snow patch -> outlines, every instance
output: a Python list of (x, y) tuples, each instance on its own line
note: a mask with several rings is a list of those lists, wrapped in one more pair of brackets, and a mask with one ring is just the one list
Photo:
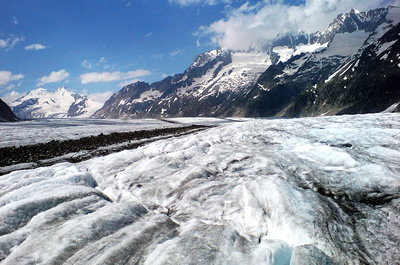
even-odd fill
[(355, 54), (363, 45), (364, 41), (369, 37), (369, 33), (364, 31), (356, 31), (351, 33), (337, 33), (329, 44), (326, 50), (322, 51), (319, 56), (323, 57), (336, 56), (347, 56)]
[(303, 53), (316, 53), (321, 51), (325, 49), (328, 45), (328, 43), (321, 44), (317, 43), (313, 44), (301, 44), (297, 46), (296, 45), (296, 49), (293, 55), (295, 56), (300, 54)]
[(391, 46), (397, 42), (397, 40), (395, 40), (385, 43), (381, 44), (377, 52), (376, 53), (378, 57), (381, 53), (382, 53), (388, 50)]
[(344, 69), (346, 69), (341, 73), (340, 77), (341, 76), (348, 71), (348, 69), (352, 66), (350, 65), (354, 62), (351, 61), (347, 63), (342, 67), (341, 67), (335, 72), (331, 75), (329, 76), (327, 80), (325, 80), (325, 84), (326, 83), (330, 81), (340, 72)]
[(271, 90), (267, 87), (266, 87), (263, 85), (259, 83), (257, 84), (260, 89), (264, 91), (269, 91)]
[(382, 112), (384, 113), (390, 113), (394, 111), (400, 104), (400, 102), (396, 103), (395, 103), (389, 107), (387, 109)]
[(273, 52), (277, 53), (279, 56), (279, 62), (285, 62), (289, 60), (293, 55), (295, 50), (292, 48), (287, 47), (289, 46), (278, 46), (273, 48)]
[(140, 94), (139, 98), (133, 100), (132, 103), (141, 103), (147, 101), (154, 100), (161, 97), (162, 93), (160, 91), (151, 89), (146, 91), (141, 94)]

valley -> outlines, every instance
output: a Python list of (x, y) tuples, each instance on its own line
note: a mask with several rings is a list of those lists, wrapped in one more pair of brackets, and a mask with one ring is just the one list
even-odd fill
[(399, 1), (244, 1), (214, 0), (114, 1), (37, 1), (5, 2), (0, 11), (0, 238), (0, 264), (11, 265), (52, 264), (136, 264), (151, 265), (177, 264), (356, 265), (400, 265), (400, 12)]

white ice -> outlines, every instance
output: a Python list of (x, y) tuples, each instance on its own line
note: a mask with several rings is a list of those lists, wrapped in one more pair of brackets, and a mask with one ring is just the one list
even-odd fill
[(46, 168), (14, 172), (0, 177), (0, 260), (5, 264), (290, 264), (397, 264), (400, 257), (398, 245), (400, 241), (400, 114), (382, 114), (274, 120), (263, 119), (224, 124), (202, 132), (155, 142), (134, 150), (128, 150), (76, 164), (61, 164)]
[[(176, 127), (191, 125), (192, 123), (186, 119), (182, 118), (182, 122), (177, 119), (171, 119), (172, 123), (167, 120), (151, 119), (115, 120), (109, 119), (105, 120), (97, 119), (49, 119), (25, 121), (14, 123), (0, 123), (0, 147), (15, 146), (20, 146), (48, 142), (52, 140), (62, 140), (77, 139), (102, 133), (107, 134), (114, 132), (126, 132), (142, 130), (146, 130)], [(217, 125), (227, 121), (223, 119), (209, 118), (205, 118), (198, 120), (195, 124), (204, 125)]]

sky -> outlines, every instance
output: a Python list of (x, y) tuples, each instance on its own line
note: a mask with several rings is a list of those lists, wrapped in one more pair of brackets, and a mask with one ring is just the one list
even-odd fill
[(363, 11), (390, 5), (400, 5), (400, 0), (266, 0), (262, 1), (240, 0), (26, 0), (22, 1), (0, 0), (0, 98), (9, 103), (31, 90), (41, 87), (53, 91), (62, 85), (73, 91), (87, 95), (98, 101), (104, 101), (124, 86), (139, 80), (151, 83), (159, 81), (168, 76), (184, 72), (190, 65), (198, 54), (221, 47), (236, 50), (245, 50), (250, 47), (257, 46), (281, 33), (303, 29), (309, 33), (325, 29), (339, 13), (349, 12), (353, 8)]

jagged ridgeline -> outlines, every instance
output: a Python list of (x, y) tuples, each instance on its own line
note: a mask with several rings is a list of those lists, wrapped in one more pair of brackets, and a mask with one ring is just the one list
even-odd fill
[(292, 117), (329, 114), (380, 112), (387, 109), (396, 110), (396, 104), (400, 102), (398, 77), (400, 76), (398, 42), (398, 24), (400, 20), (400, 12), (398, 7), (389, 7), (363, 12), (353, 10), (345, 14), (341, 14), (323, 31), (310, 34), (303, 31), (279, 35), (276, 39), (269, 42), (261, 49), (253, 49), (246, 51), (235, 51), (220, 49), (200, 54), (185, 72), (151, 84), (139, 82), (125, 86), (108, 100), (101, 109), (94, 113), (94, 117), (100, 118), (206, 116), (287, 116)]

